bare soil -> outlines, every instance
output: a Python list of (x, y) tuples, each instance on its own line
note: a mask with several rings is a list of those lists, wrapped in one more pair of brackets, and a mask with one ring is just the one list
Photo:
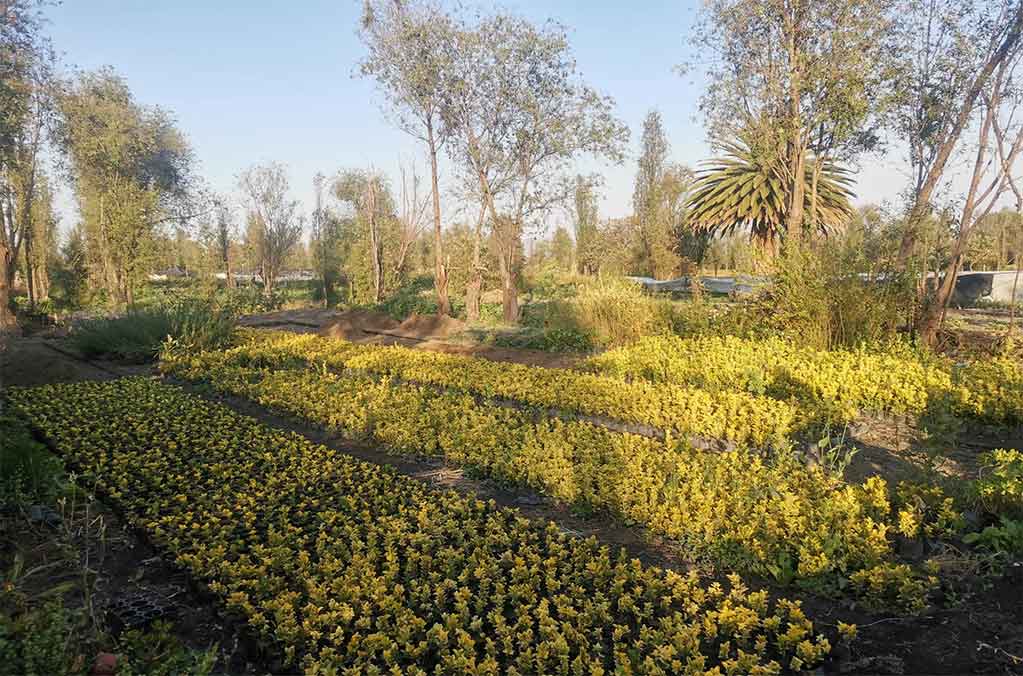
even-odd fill
[(314, 333), (362, 344), (397, 345), (417, 349), (471, 356), (495, 361), (558, 368), (570, 368), (580, 361), (580, 355), (534, 350), (494, 347), (474, 340), (459, 320), (428, 315), (413, 315), (400, 324), (390, 317), (381, 313), (359, 310), (344, 312), (320, 309), (299, 310), (287, 310), (244, 317), (240, 323), (245, 326), (274, 329), (302, 333)]
[[(886, 673), (922, 674), (1023, 673), (1023, 570), (1012, 570), (1003, 578), (980, 577), (977, 570), (958, 571), (954, 598), (946, 598), (939, 608), (921, 616), (903, 617), (870, 613), (845, 599), (834, 600), (792, 588), (779, 588), (766, 579), (746, 579), (752, 587), (768, 589), (774, 595), (801, 599), (808, 614), (821, 630), (832, 634), (838, 621), (858, 623), (861, 633), (851, 652), (840, 647), (821, 673), (881, 674)], [(394, 466), (399, 472), (441, 488), (451, 488), (514, 508), (530, 519), (554, 522), (571, 534), (594, 537), (645, 562), (680, 571), (702, 566), (674, 544), (652, 536), (641, 528), (625, 526), (603, 514), (583, 514), (522, 489), (480, 479), (443, 460), (392, 455), (380, 447), (352, 442), (308, 423), (272, 411), (242, 398), (212, 394), (200, 387), (181, 384), (188, 389), (276, 427), (291, 430), (366, 461)], [(104, 598), (143, 586), (171, 598), (181, 611), (176, 631), (186, 644), (200, 649), (218, 641), (224, 654), (222, 668), (231, 673), (246, 673), (254, 669), (275, 671), (272, 656), (261, 655), (236, 624), (218, 615), (216, 604), (150, 548), (142, 536), (125, 527), (115, 514), (101, 507), (119, 541), (98, 566)], [(1, 372), (4, 386), (33, 385), (62, 380), (102, 379), (145, 372), (145, 368), (126, 369), (118, 364), (83, 362), (58, 341), (30, 337), (8, 343)], [(856, 435), (864, 442), (878, 442), (858, 457), (866, 471), (891, 476), (916, 472), (913, 444), (879, 425), (868, 425)], [(28, 535), (4, 533), (3, 552), (34, 546)], [(438, 344), (422, 347), (431, 341), (418, 341), (418, 349), (438, 349)]]

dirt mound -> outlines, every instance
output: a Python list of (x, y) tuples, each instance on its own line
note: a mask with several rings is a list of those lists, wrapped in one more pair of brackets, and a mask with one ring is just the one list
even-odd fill
[(464, 322), (447, 316), (413, 313), (392, 333), (406, 337), (419, 338), (447, 338), (462, 332), (466, 329)]
[(340, 314), (332, 321), (325, 323), (319, 330), (320, 335), (348, 340), (359, 340), (367, 337), (367, 331), (377, 332), (394, 330), (399, 327), (399, 323), (388, 315), (367, 310), (352, 310)]

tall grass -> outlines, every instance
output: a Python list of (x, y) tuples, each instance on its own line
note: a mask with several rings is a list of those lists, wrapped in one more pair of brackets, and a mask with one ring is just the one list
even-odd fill
[(86, 357), (102, 356), (136, 362), (154, 360), (166, 338), (172, 338), (179, 348), (190, 350), (212, 349), (228, 343), (236, 320), (235, 314), (231, 309), (218, 306), (209, 298), (185, 297), (155, 306), (141, 309), (133, 309), (120, 316), (90, 320), (80, 326), (69, 335), (73, 345)]
[(575, 331), (588, 337), (596, 347), (616, 347), (632, 343), (643, 336), (671, 331), (672, 312), (670, 301), (652, 297), (644, 292), (640, 285), (627, 279), (615, 277), (600, 277), (577, 285), (575, 295), (551, 301), (546, 311), (545, 324), (550, 329)]

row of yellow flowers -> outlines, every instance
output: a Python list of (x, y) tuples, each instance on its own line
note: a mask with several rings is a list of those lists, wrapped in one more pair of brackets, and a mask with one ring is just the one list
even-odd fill
[(527, 485), (559, 500), (609, 511), (626, 521), (642, 524), (685, 545), (688, 552), (739, 569), (774, 575), (781, 579), (808, 578), (872, 566), (890, 554), (888, 534), (893, 519), (884, 480), (875, 477), (862, 485), (846, 485), (817, 467), (807, 467), (785, 452), (768, 459), (744, 449), (718, 453), (696, 451), (685, 444), (611, 431), (585, 422), (551, 419), (495, 405), (479, 404), (467, 394), (309, 369), (265, 370), (235, 365), (231, 353), (213, 352), (163, 363), (165, 368), (181, 378), (209, 382), (213, 387), (298, 416), (351, 437), (371, 439), (401, 453), (439, 455), (499, 479)]
[(565, 369), (545, 368), (393, 346), (362, 345), (313, 335), (250, 329), (239, 332), (239, 345), (227, 351), (228, 364), (280, 368), (291, 366), (320, 365), (336, 370), (349, 369), (426, 385), (443, 387), (486, 397), (513, 400), (529, 406), (610, 418), (618, 421), (652, 426), (681, 436), (723, 439), (743, 445), (777, 446), (801, 423), (797, 410), (786, 402), (738, 391), (709, 392), (690, 387), (644, 382), (624, 383), (617, 379)]
[(254, 629), (308, 673), (645, 674), (767, 674), (812, 667), (830, 650), (828, 641), (818, 635), (796, 602), (769, 603), (766, 593), (748, 591), (734, 575), (724, 585), (639, 564), (594, 542), (565, 535), (554, 524), (534, 525), (512, 511), (449, 491), (436, 491), (387, 469), (364, 463), (290, 433), (281, 432), (157, 381), (134, 378), (108, 382), (51, 385), (8, 393), (13, 404), (83, 476), (219, 597)]
[(630, 381), (701, 388), (707, 390), (757, 393), (802, 404), (815, 412), (815, 417), (847, 421), (864, 410), (901, 414), (919, 415), (934, 405), (947, 405), (957, 413), (995, 423), (1023, 423), (1023, 368), (1011, 357), (996, 357), (958, 366), (938, 357), (922, 355), (903, 346), (880, 350), (846, 350), (824, 351), (802, 347), (780, 338), (748, 339), (733, 337), (695, 337), (659, 336), (643, 338), (634, 344), (595, 356), (582, 365), (584, 370)]

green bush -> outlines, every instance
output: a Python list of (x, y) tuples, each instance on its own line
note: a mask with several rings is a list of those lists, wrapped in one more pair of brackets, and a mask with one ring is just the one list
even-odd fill
[(150, 308), (130, 310), (124, 315), (87, 321), (70, 334), (73, 345), (86, 357), (104, 356), (131, 361), (143, 362), (154, 359), (165, 340), (171, 337), (181, 348), (198, 350), (215, 348), (227, 344), (235, 324), (235, 309), (216, 305), (212, 299), (187, 296)]
[(594, 345), (602, 347), (616, 347), (632, 343), (646, 335), (669, 332), (671, 328), (671, 304), (668, 300), (657, 299), (645, 293), (640, 285), (623, 278), (601, 277), (577, 284), (575, 295), (553, 300), (548, 303), (543, 323), (547, 330), (572, 331), (579, 335), (589, 336)]
[(1001, 516), (1023, 520), (1023, 452), (1012, 449), (998, 449), (982, 454), (979, 459), (980, 477), (972, 484), (972, 491), (985, 511), (994, 516)]
[(19, 505), (45, 503), (55, 496), (59, 487), (59, 479), (62, 473), (62, 463), (41, 444), (35, 441), (22, 423), (13, 417), (5, 416), (0, 418), (0, 505)]
[(825, 349), (840, 347), (855, 347), (865, 343), (885, 342), (896, 337), (898, 328), (908, 317), (914, 298), (912, 284), (905, 277), (879, 267), (876, 261), (865, 261), (862, 251), (845, 248), (825, 247), (818, 249), (792, 247), (777, 259), (772, 282), (751, 304), (757, 316), (773, 331), (807, 346)]

